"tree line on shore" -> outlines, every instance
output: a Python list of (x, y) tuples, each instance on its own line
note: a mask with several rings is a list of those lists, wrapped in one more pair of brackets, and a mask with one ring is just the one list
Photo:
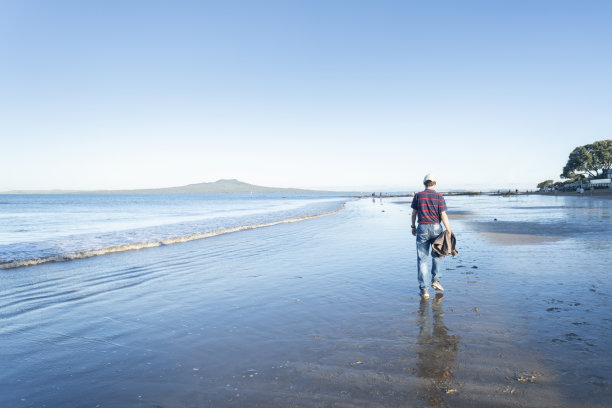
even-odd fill
[(609, 178), (609, 171), (612, 167), (612, 138), (606, 140), (596, 141), (593, 143), (577, 147), (569, 154), (569, 158), (559, 177), (567, 180), (561, 181), (547, 180), (542, 182), (537, 185), (538, 189), (554, 188), (560, 190), (575, 182), (585, 180)]

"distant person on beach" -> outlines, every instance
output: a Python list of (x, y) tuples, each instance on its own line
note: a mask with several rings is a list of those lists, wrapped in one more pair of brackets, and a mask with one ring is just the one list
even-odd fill
[[(447, 209), (444, 197), (435, 191), (436, 183), (436, 177), (432, 174), (427, 174), (423, 181), (425, 190), (415, 194), (411, 205), (412, 210), (412, 233), (416, 238), (418, 278), (420, 294), (425, 299), (429, 299), (428, 287), (430, 284), (433, 289), (440, 291), (444, 290), (440, 282), (443, 273), (439, 270), (440, 256), (433, 250), (431, 250), (432, 261), (431, 278), (429, 274), (428, 263), (427, 261), (432, 244), (443, 231), (440, 222), (442, 222), (449, 233), (451, 233), (450, 224), (446, 213)], [(416, 225), (418, 215), (418, 229)]]

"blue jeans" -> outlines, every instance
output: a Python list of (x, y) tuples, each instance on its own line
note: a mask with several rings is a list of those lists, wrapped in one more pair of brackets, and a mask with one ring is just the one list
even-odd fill
[(427, 260), (430, 252), (431, 245), (435, 240), (443, 231), (441, 225), (438, 223), (433, 223), (429, 224), (418, 224), (416, 239), (418, 277), (419, 286), (421, 291), (425, 290), (435, 281), (439, 281), (442, 276), (442, 272), (439, 270), (439, 266), (441, 259), (437, 253), (433, 250), (431, 250), (432, 261), (431, 276), (430, 279)]

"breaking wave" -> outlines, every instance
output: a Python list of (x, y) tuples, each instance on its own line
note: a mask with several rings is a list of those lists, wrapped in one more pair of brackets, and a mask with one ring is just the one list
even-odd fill
[[(256, 223), (244, 225), (231, 226), (191, 234), (147, 240), (140, 242), (135, 242), (85, 249), (62, 251), (58, 251), (53, 254), (38, 256), (27, 256), (15, 259), (7, 260), (0, 259), (0, 270), (4, 270), (37, 265), (54, 262), (62, 262), (92, 257), (119, 252), (131, 251), (168, 245), (202, 239), (241, 231), (290, 223), (327, 216), (338, 213), (345, 208), (345, 202), (337, 202), (333, 203), (327, 203), (329, 209), (329, 204), (335, 204), (341, 207), (326, 212), (303, 215), (291, 218), (278, 219), (261, 223)], [(133, 230), (130, 239), (133, 240), (135, 236), (142, 235), (142, 231)], [(241, 222), (240, 218), (229, 221), (229, 224)], [(279, 216), (279, 213), (266, 214), (269, 217)], [(147, 229), (147, 236), (155, 230)], [(44, 252), (49, 252), (49, 249), (45, 249)], [(123, 236), (130, 235), (124, 233)], [(315, 206), (313, 209), (320, 208)]]

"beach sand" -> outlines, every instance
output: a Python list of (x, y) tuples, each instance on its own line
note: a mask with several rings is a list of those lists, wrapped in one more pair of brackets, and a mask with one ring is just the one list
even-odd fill
[[(509, 220), (475, 222), (483, 217), (469, 210), (471, 198), (449, 198), (451, 221), (458, 240), (459, 257), (443, 259), (445, 293), (423, 302), (417, 293), (415, 243), (410, 233), (410, 206), (390, 199), (352, 201), (343, 212), (321, 218), (234, 233), (181, 244), (2, 272), (0, 281), (3, 297), (0, 306), (3, 371), (0, 382), (0, 407), (67, 406), (100, 407), (476, 407), (608, 407), (612, 402), (612, 327), (609, 241), (590, 245), (580, 234), (536, 241), (528, 236), (555, 236), (566, 231), (557, 225), (542, 233), (536, 224), (522, 223), (516, 231)], [(503, 234), (505, 239), (490, 240), (492, 234)], [(607, 226), (595, 233), (605, 236)]]
[(507, 233), (487, 232), (483, 232), (483, 235), (487, 238), (492, 241), (500, 244), (511, 245), (516, 245), (535, 244), (560, 240), (563, 238), (559, 236), (547, 236), (532, 234), (517, 234)]

